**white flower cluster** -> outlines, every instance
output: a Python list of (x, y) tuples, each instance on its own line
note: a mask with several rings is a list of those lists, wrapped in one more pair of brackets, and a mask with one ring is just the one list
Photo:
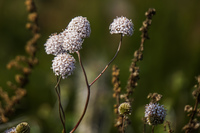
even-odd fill
[(124, 35), (130, 36), (132, 35), (134, 31), (134, 27), (132, 26), (134, 26), (131, 20), (130, 20), (125, 17), (121, 16), (122, 17), (118, 17), (115, 19), (114, 20), (110, 25), (109, 27), (111, 35), (112, 34), (117, 34), (121, 33), (124, 37)]
[(65, 32), (61, 35), (63, 35), (63, 49), (65, 49), (65, 50), (70, 52), (68, 53), (73, 53), (80, 50), (82, 47), (83, 39), (79, 36), (78, 32), (73, 32), (74, 31), (70, 32)]
[(53, 62), (52, 64), (52, 68), (56, 76), (57, 76), (61, 75), (63, 79), (66, 78), (72, 74), (74, 69), (75, 69), (75, 60), (73, 56), (69, 54), (65, 53), (62, 53), (60, 54), (53, 58), (55, 59), (51, 61)]
[(78, 16), (71, 20), (71, 21), (67, 27), (64, 31), (58, 34), (54, 34), (50, 36), (46, 43), (44, 44), (46, 53), (49, 54), (57, 55), (61, 53), (70, 52), (68, 53), (73, 53), (80, 50), (82, 47), (83, 39), (90, 36), (91, 30), (89, 20), (88, 22), (87, 18), (80, 16)]
[(163, 105), (159, 105), (158, 103), (150, 103), (146, 105), (145, 108), (145, 117), (147, 121), (148, 124), (151, 125), (155, 125), (162, 124), (164, 122), (166, 115), (166, 110)]
[(75, 64), (75, 59), (68, 53), (73, 53), (80, 50), (82, 48), (82, 44), (85, 38), (89, 37), (91, 32), (90, 24), (86, 17), (79, 16), (74, 18), (73, 18), (67, 27), (64, 31), (58, 34), (52, 34), (49, 38), (44, 45), (45, 46), (45, 50), (47, 54), (51, 54), (55, 56), (56, 56), (53, 61), (52, 68), (55, 75), (59, 76), (59, 75), (63, 77), (61, 78), (65, 78), (70, 75), (71, 75), (75, 67), (74, 62)]
[(91, 32), (90, 24), (86, 17), (78, 16), (80, 17), (76, 17), (72, 19), (67, 28), (68, 31), (77, 31), (79, 33), (80, 37), (85, 38), (89, 37)]

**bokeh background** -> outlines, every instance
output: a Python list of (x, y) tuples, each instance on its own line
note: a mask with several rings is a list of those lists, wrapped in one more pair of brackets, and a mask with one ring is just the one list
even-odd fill
[[(200, 0), (176, 0), (178, 1), (170, 0), (166, 1), (156, 0), (35, 0), (39, 17), (39, 23), (41, 30), (41, 37), (38, 43), (39, 48), (37, 55), (39, 62), (30, 77), (30, 82), (26, 88), (28, 92), (26, 97), (16, 106), (16, 112), (10, 118), (9, 122), (0, 125), (0, 132), (23, 121), (27, 121), (31, 127), (31, 133), (56, 133), (61, 132), (62, 127), (58, 113), (58, 104), (54, 88), (56, 82), (56, 78), (51, 69), (51, 63), (53, 56), (45, 54), (44, 45), (50, 34), (57, 32), (58, 33), (67, 26), (71, 19), (77, 16), (85, 16), (90, 22), (92, 31), (90, 38), (85, 39), (81, 53), (84, 65), (90, 82), (95, 78), (109, 61), (115, 53), (120, 39), (120, 35), (110, 35), (109, 30), (109, 25), (116, 16), (125, 16), (133, 21), (135, 30), (133, 36), (129, 37), (125, 36), (123, 42), (121, 50), (117, 58), (113, 63), (119, 66), (122, 88), (125, 88), (129, 73), (128, 71), (134, 51), (139, 47), (141, 33), (139, 29), (145, 19), (144, 13), (150, 8), (156, 8), (156, 14), (153, 18), (152, 25), (149, 30), (149, 34), (150, 40), (146, 41), (144, 49), (144, 57), (143, 61), (139, 63), (140, 69), (140, 79), (137, 87), (133, 95), (134, 101), (132, 105), (133, 110), (130, 118), (132, 122), (126, 131), (137, 133), (142, 132), (143, 128), (142, 118), (144, 115), (144, 106), (150, 102), (146, 97), (150, 93), (156, 92), (164, 95), (159, 104), (164, 104), (167, 109), (167, 120), (172, 121), (172, 127), (176, 133), (183, 132), (182, 127), (187, 123), (189, 119), (184, 111), (184, 105), (189, 104), (194, 105), (194, 100), (192, 96), (193, 87), (196, 83), (195, 76), (200, 75), (200, 14), (199, 10), (200, 4)], [(10, 91), (6, 84), (7, 81), (14, 81), (14, 74), (19, 71), (6, 69), (6, 64), (17, 55), (26, 55), (24, 48), (27, 40), (31, 37), (31, 33), (24, 28), (27, 21), (27, 13), (24, 1), (2, 0), (0, 2), (0, 86), (5, 90)], [(113, 128), (115, 116), (113, 112), (113, 105), (115, 101), (112, 97), (111, 70), (111, 66), (102, 77), (91, 87), (91, 98), (86, 115), (76, 132), (79, 133), (103, 133), (118, 132), (114, 126)], [(67, 133), (71, 130), (78, 120), (84, 107), (87, 92), (82, 72), (77, 61), (74, 74), (61, 82), (62, 100), (66, 115), (66, 121)], [(158, 125), (155, 130), (155, 133), (159, 133), (163, 132), (163, 125)], [(147, 126), (147, 131), (150, 132), (150, 127)], [(77, 60), (77, 55), (73, 55)]]

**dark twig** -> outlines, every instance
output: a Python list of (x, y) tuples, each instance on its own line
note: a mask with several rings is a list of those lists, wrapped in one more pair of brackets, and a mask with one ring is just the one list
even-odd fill
[(154, 130), (155, 126), (153, 124), (152, 128), (151, 133), (154, 133)]
[(64, 110), (62, 106), (61, 99), (60, 84), (62, 76), (58, 77), (57, 78), (57, 83), (55, 87), (55, 91), (56, 91), (58, 97), (59, 107), (59, 114), (63, 127), (63, 129), (64, 133), (66, 133), (65, 122), (65, 115)]
[(185, 107), (185, 111), (190, 113), (188, 115), (190, 118), (188, 124), (186, 124), (183, 128), (184, 131), (185, 129), (185, 133), (190, 133), (194, 130), (197, 130), (200, 126), (199, 121), (196, 121), (198, 120), (194, 117), (198, 114), (199, 116), (200, 112), (198, 108), (198, 106), (200, 102), (200, 75), (196, 78), (198, 83), (195, 87), (196, 88), (192, 93), (194, 97), (196, 100), (195, 99), (195, 103), (194, 107), (189, 106), (191, 105), (186, 105)]
[(171, 123), (168, 121), (166, 121), (164, 125), (164, 131), (166, 131), (167, 126), (168, 128), (168, 133), (173, 133), (174, 131), (171, 127)]

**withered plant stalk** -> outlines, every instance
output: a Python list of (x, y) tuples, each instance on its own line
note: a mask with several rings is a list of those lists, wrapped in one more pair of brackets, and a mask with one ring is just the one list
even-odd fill
[(171, 123), (168, 121), (166, 121), (164, 125), (164, 131), (166, 131), (167, 129), (166, 128), (168, 127), (168, 133), (173, 133), (174, 131), (171, 127)]
[(139, 74), (139, 66), (137, 66), (137, 62), (141, 61), (142, 59), (143, 61), (143, 53), (144, 47), (144, 43), (148, 38), (149, 40), (148, 31), (150, 24), (151, 26), (152, 20), (153, 14), (154, 16), (156, 12), (154, 8), (151, 8), (145, 13), (146, 19), (143, 23), (142, 27), (140, 29), (141, 33), (142, 31), (141, 39), (141, 43), (139, 49), (134, 52), (134, 58), (132, 60), (130, 68), (129, 67), (130, 74), (127, 84), (126, 90), (127, 92), (125, 99), (126, 102), (132, 102), (133, 100), (130, 96), (133, 92), (135, 88), (136, 88), (138, 84), (137, 81), (140, 79)]
[(186, 133), (190, 133), (194, 130), (196, 130), (200, 127), (200, 123), (199, 122), (195, 116), (199, 117), (200, 115), (200, 108), (198, 108), (198, 106), (200, 102), (200, 75), (196, 78), (198, 83), (195, 87), (196, 88), (192, 93), (193, 97), (194, 95), (195, 101), (194, 107), (190, 106), (191, 105), (186, 105), (184, 111), (188, 112), (189, 113), (188, 115), (190, 118), (188, 124), (186, 124), (183, 128), (183, 129), (185, 132)]
[(38, 59), (36, 58), (37, 46), (37, 42), (40, 37), (39, 30), (38, 20), (38, 16), (36, 8), (36, 6), (33, 0), (26, 0), (25, 3), (28, 13), (28, 21), (25, 27), (31, 31), (33, 36), (32, 37), (27, 43), (25, 47), (25, 51), (26, 51), (28, 55), (27, 56), (17, 55), (15, 59), (11, 60), (7, 65), (8, 70), (9, 69), (14, 68), (20, 71), (21, 72), (20, 74), (16, 74), (15, 77), (16, 84), (9, 81), (7, 83), (8, 87), (14, 90), (15, 92), (14, 96), (9, 96), (6, 91), (4, 91), (0, 86), (0, 98), (1, 96), (2, 100), (0, 103), (0, 123), (4, 123), (8, 121), (7, 117), (13, 113), (15, 109), (15, 106), (26, 94), (27, 93), (24, 87), (26, 86), (29, 80), (29, 77), (34, 67), (38, 62)]

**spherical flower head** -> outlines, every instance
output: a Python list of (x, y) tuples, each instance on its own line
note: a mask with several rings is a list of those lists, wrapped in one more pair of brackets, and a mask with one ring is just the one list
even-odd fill
[(133, 26), (134, 26), (132, 22), (132, 20), (130, 20), (125, 17), (121, 16), (122, 17), (118, 17), (115, 19), (114, 20), (110, 25), (109, 27), (111, 35), (112, 34), (117, 34), (121, 33), (124, 37), (124, 35), (130, 36), (132, 35), (134, 30)]
[(67, 27), (68, 31), (78, 32), (81, 38), (85, 38), (89, 37), (91, 32), (90, 23), (87, 19), (86, 17), (79, 16), (74, 18), (73, 18)]
[(60, 54), (53, 58), (55, 59), (51, 61), (54, 63), (52, 63), (52, 67), (53, 71), (54, 72), (56, 76), (62, 76), (63, 80), (64, 79), (71, 75), (73, 72), (75, 68), (75, 60), (73, 56), (69, 54), (65, 53), (62, 53)]
[(121, 104), (120, 105), (118, 108), (118, 110), (119, 114), (126, 115), (127, 114), (131, 115), (132, 108), (131, 107), (130, 103), (126, 102), (125, 102)]
[(71, 32), (70, 32), (66, 30), (64, 30), (62, 35), (63, 37), (63, 45), (62, 45), (64, 50), (67, 51), (69, 51), (69, 53), (73, 53), (80, 50), (82, 47), (83, 39), (79, 36), (78, 32), (73, 31)]
[(61, 35), (56, 33), (55, 33), (51, 35), (44, 45), (45, 46), (45, 50), (47, 54), (52, 54), (56, 56), (57, 55), (64, 52), (62, 45), (63, 41), (63, 39)]
[(155, 125), (162, 124), (164, 122), (166, 115), (166, 110), (163, 105), (159, 105), (158, 103), (150, 103), (146, 105), (145, 108), (145, 117), (147, 121), (148, 124), (151, 125)]

